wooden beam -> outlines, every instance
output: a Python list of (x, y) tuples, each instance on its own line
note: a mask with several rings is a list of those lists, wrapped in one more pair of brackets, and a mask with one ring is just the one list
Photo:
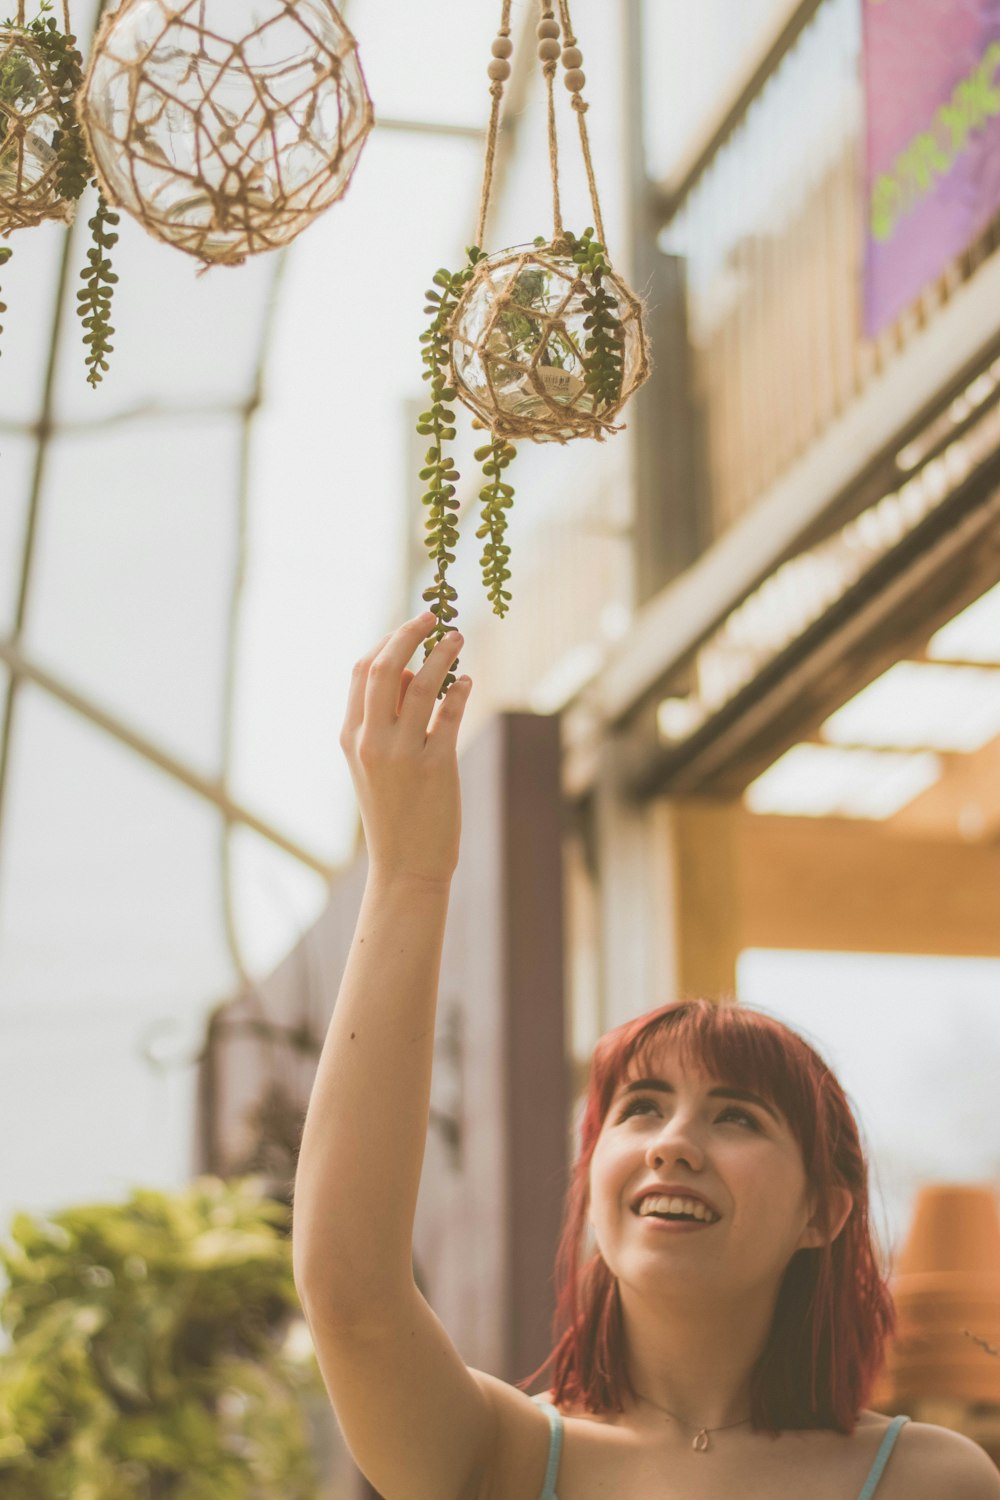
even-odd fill
[(963, 956), (1000, 956), (1000, 845), (896, 835), (884, 824), (761, 816), (743, 813), (738, 825), (738, 897), (741, 946), (824, 951), (884, 952)]
[(893, 832), (976, 842), (1000, 839), (1000, 736), (976, 752), (943, 756), (944, 770), (940, 780), (900, 810), (888, 823)]

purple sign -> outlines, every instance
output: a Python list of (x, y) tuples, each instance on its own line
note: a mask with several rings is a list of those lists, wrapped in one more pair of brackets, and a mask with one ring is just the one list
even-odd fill
[(864, 64), (867, 128), (866, 167), (865, 332), (876, 336), (957, 256), (971, 244), (1000, 209), (1000, 0), (864, 0)]

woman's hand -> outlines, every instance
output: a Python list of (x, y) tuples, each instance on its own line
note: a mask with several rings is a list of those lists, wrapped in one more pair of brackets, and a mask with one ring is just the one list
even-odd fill
[(437, 697), (464, 641), (461, 635), (451, 631), (437, 644), (416, 674), (406, 664), (437, 623), (432, 613), (413, 619), (388, 636), (355, 665), (340, 742), (348, 762), (359, 803), (369, 857), (369, 876), (384, 880), (407, 879), (448, 884), (458, 861), (461, 823), (460, 794), (456, 742), (471, 686), (469, 678), (458, 678), (442, 700), (431, 727), (430, 721)]

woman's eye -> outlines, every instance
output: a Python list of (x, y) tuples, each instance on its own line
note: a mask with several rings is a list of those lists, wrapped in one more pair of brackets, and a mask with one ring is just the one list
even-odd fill
[[(635, 1115), (657, 1110), (656, 1104), (653, 1100), (639, 1097), (628, 1101), (622, 1108), (617, 1118), (619, 1123)], [(754, 1130), (760, 1131), (759, 1122), (753, 1114), (738, 1106), (726, 1106), (718, 1116), (718, 1120), (724, 1120), (730, 1117), (735, 1117)]]
[(644, 1112), (655, 1108), (653, 1101), (646, 1098), (635, 1098), (624, 1105), (618, 1117), (620, 1122), (641, 1111)]

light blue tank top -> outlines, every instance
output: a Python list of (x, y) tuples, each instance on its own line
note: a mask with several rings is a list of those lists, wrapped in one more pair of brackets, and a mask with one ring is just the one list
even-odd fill
[[(543, 1488), (538, 1500), (557, 1500), (555, 1487), (562, 1447), (563, 1429), (563, 1418), (554, 1406), (539, 1397), (531, 1398), (546, 1411), (550, 1426), (550, 1441), (548, 1461)], [(910, 1420), (908, 1416), (898, 1414), (892, 1420), (884, 1435), (883, 1439), (858, 1500), (872, 1500), (899, 1433), (905, 1423)]]

